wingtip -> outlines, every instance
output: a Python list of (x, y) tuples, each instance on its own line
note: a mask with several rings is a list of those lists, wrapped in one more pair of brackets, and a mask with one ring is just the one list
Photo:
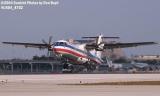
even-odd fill
[(6, 44), (9, 42), (2, 42), (0, 43)]
[(159, 46), (160, 43), (158, 42), (153, 42), (154, 44), (158, 44)]

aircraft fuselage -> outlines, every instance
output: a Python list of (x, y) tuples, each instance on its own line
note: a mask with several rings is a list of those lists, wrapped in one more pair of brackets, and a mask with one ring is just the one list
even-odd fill
[(95, 56), (88, 51), (84, 50), (86, 49), (81, 46), (82, 45), (76, 46), (72, 44), (70, 44), (66, 41), (59, 41), (55, 43), (53, 49), (53, 50), (56, 54), (61, 56), (65, 58), (71, 62), (73, 62), (77, 64), (83, 64), (87, 62), (93, 63), (96, 64), (101, 64), (102, 62), (103, 61), (99, 58)]

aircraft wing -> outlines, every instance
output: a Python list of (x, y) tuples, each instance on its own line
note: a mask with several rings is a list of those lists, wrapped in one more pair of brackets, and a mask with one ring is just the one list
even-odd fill
[(42, 49), (48, 48), (48, 45), (47, 44), (39, 43), (27, 43), (13, 42), (1, 42), (4, 44), (16, 45), (20, 45), (26, 47), (30, 47)]
[[(134, 43), (101, 43), (104, 44), (104, 45), (103, 49), (108, 49), (121, 48), (134, 47), (145, 45), (147, 45), (158, 44), (154, 42), (136, 42)], [(95, 49), (100, 45), (96, 45), (95, 43), (91, 44), (87, 44), (86, 46), (86, 49)]]
[(136, 42), (134, 43), (122, 43), (108, 44), (104, 44), (104, 49), (108, 49), (119, 48), (134, 47), (140, 46), (144, 45), (142, 46), (147, 45), (157, 44), (154, 42)]

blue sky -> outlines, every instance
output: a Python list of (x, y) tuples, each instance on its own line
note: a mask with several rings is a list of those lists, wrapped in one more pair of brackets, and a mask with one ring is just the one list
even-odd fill
[[(26, 6), (24, 10), (20, 11), (12, 11), (0, 10), (0, 42), (5, 41), (35, 42), (38, 43), (43, 39), (47, 40), (49, 36), (53, 36), (54, 41), (61, 39), (66, 39), (71, 38), (80, 39), (81, 36), (95, 36), (101, 33), (105, 36), (121, 36), (120, 42), (130, 42), (147, 41), (151, 41), (160, 42), (160, 14), (159, 7), (160, 1), (158, 0), (58, 0), (60, 5), (52, 6)], [(17, 46), (11, 46), (0, 44), (0, 58), (4, 59), (11, 58), (30, 58), (34, 55), (46, 54), (46, 50), (42, 50), (26, 48)], [(129, 56), (132, 54), (137, 55), (143, 54), (150, 55), (156, 55), (160, 54), (160, 45), (155, 45), (153, 46), (148, 46), (133, 48), (124, 49), (125, 53)]]

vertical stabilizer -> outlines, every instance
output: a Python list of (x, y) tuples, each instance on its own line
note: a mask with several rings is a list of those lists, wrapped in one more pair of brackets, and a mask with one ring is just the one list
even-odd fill
[(96, 39), (96, 45), (99, 47), (95, 50), (95, 54), (98, 58), (102, 58), (102, 51), (100, 50), (103, 50), (104, 44), (102, 44), (103, 39), (103, 35), (101, 33)]

